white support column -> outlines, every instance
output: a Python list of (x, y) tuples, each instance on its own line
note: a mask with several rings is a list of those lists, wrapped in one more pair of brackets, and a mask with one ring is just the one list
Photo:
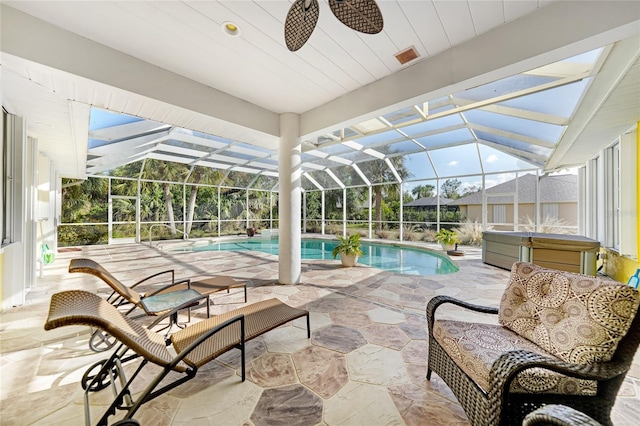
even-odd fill
[(321, 231), (322, 235), (325, 235), (325, 192), (324, 188), (321, 192)]
[(248, 229), (250, 226), (250, 217), (249, 198), (249, 188), (245, 189), (246, 194), (245, 195), (246, 216), (246, 224), (245, 228)]
[(346, 237), (347, 235), (347, 202), (346, 197), (347, 195), (346, 188), (347, 187), (343, 188), (343, 236)]
[(541, 204), (540, 181), (542, 177), (537, 170), (536, 175), (535, 198), (535, 212), (534, 216), (535, 224), (535, 232), (539, 232), (541, 223), (541, 211), (542, 207)]
[(108, 194), (108, 244), (110, 245), (112, 244), (113, 226), (112, 220), (113, 214), (113, 204), (111, 192), (111, 178), (108, 178), (108, 190), (107, 188)]
[(436, 231), (439, 233), (441, 224), (440, 223), (441, 214), (440, 209), (440, 201), (441, 193), (440, 180), (438, 177), (436, 180), (436, 187), (438, 188), (437, 193), (436, 208), (437, 206), (436, 215)]
[(400, 185), (400, 199), (399, 220), (399, 240), (402, 241), (404, 240), (403, 229), (403, 223), (404, 225), (403, 218), (403, 184), (402, 182), (398, 185)]
[(300, 227), (301, 209), (301, 145), (299, 139), (299, 115), (292, 113), (285, 113), (280, 116), (279, 171), (279, 245), (279, 283), (284, 284), (296, 284), (300, 282), (301, 276), (301, 231)]
[(307, 231), (307, 208), (306, 195), (306, 191), (302, 192), (302, 210), (303, 218), (302, 216), (303, 224), (303, 232), (306, 233)]
[(219, 185), (217, 189), (218, 201), (217, 206), (218, 226), (218, 237), (222, 236), (221, 235), (221, 189)]
[(182, 214), (183, 230), (182, 239), (187, 239), (187, 232), (186, 234), (187, 226), (187, 212), (186, 208), (187, 208), (186, 187), (186, 179), (184, 183), (183, 181), (183, 193), (182, 210), (183, 210)]
[(141, 207), (141, 181), (139, 177), (136, 181), (137, 188), (136, 193), (136, 219), (135, 217), (136, 223), (136, 235), (135, 239), (136, 243), (141, 243), (141, 217), (140, 213)]
[(372, 209), (372, 188), (370, 184), (368, 187), (368, 224), (369, 222), (368, 237), (370, 239), (372, 239)]
[(270, 192), (269, 196), (270, 200), (269, 219), (269, 229), (272, 229), (273, 227), (273, 192)]
[(487, 210), (488, 206), (487, 205), (486, 182), (486, 176), (484, 173), (482, 176), (482, 227), (483, 231), (486, 231), (488, 226), (487, 221), (488, 217)]
[[(514, 231), (518, 231), (519, 229), (519, 190), (518, 179), (519, 175), (516, 171), (515, 189), (514, 200), (514, 216), (513, 220), (514, 224)], [(535, 207), (537, 210), (537, 199), (535, 203)], [(535, 229), (537, 230), (537, 225)]]

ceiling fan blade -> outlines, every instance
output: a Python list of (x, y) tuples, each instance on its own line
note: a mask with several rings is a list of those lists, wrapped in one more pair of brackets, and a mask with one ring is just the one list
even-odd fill
[(383, 16), (375, 0), (329, 0), (329, 5), (336, 18), (349, 27), (360, 32), (370, 34), (376, 34), (382, 31), (383, 27)]
[(285, 21), (284, 32), (287, 48), (291, 51), (296, 51), (304, 45), (311, 35), (317, 23), (319, 15), (319, 6), (317, 0), (296, 0), (290, 8)]

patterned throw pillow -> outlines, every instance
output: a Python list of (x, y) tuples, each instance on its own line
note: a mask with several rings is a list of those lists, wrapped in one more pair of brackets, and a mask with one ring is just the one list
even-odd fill
[(512, 268), (509, 283), (500, 303), (499, 323), (535, 343), (552, 354), (567, 362), (582, 364), (609, 361), (613, 355), (620, 340), (628, 330), (640, 304), (640, 297), (638, 291), (626, 285), (585, 275), (543, 268), (533, 264), (524, 262), (515, 262)]

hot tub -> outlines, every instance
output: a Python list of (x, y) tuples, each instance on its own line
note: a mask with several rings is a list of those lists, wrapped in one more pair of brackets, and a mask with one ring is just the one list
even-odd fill
[(484, 263), (509, 270), (515, 261), (526, 261), (548, 268), (596, 276), (596, 256), (600, 246), (600, 242), (585, 237), (572, 235), (523, 232), (506, 232), (484, 231), (483, 236), (483, 242), (482, 259)]

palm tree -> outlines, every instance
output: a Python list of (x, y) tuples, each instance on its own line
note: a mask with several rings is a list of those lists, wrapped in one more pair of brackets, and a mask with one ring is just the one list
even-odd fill
[(178, 182), (184, 179), (188, 171), (187, 166), (183, 164), (161, 161), (153, 159), (148, 159), (142, 172), (142, 179), (162, 180), (163, 196), (165, 203), (170, 230), (172, 235), (176, 236), (176, 228), (171, 191), (171, 182)]
[(198, 166), (194, 166), (191, 174), (193, 186), (191, 185), (187, 208), (187, 213), (185, 233), (187, 235), (191, 232), (193, 221), (199, 184), (215, 184), (219, 182), (222, 177), (222, 172), (219, 170), (207, 167)]
[(422, 198), (432, 197), (434, 194), (435, 187), (432, 185), (428, 184), (426, 185), (419, 185), (415, 187), (411, 190), (412, 195), (417, 199)]
[[(358, 166), (371, 182), (380, 182), (385, 183), (397, 180), (391, 170), (383, 160), (375, 160), (367, 162), (359, 163)], [(395, 196), (399, 197), (399, 185), (380, 184), (372, 187), (374, 192), (375, 208), (376, 231), (382, 230), (382, 211), (383, 195), (391, 197)], [(404, 156), (390, 157), (390, 160), (398, 175), (401, 179), (405, 179), (411, 175), (404, 164)]]
[(75, 180), (69, 179), (63, 179), (62, 200), (62, 221), (67, 223), (84, 222), (107, 222), (107, 201), (108, 197), (107, 190), (107, 179), (90, 177), (81, 183), (73, 184)]

